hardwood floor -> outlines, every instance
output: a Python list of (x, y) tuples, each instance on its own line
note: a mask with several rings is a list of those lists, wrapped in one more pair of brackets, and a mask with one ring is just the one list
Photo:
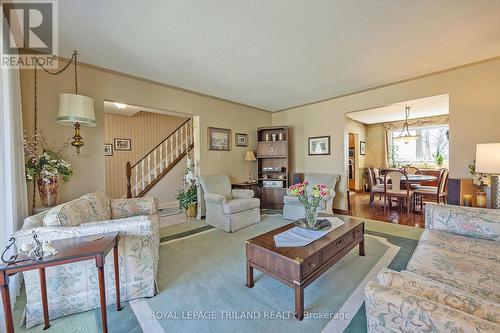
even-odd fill
[(350, 195), (351, 210), (349, 214), (351, 216), (369, 218), (375, 220), (399, 224), (417, 227), (424, 228), (424, 214), (417, 212), (413, 212), (408, 215), (405, 211), (401, 212), (399, 209), (395, 208), (388, 212), (384, 212), (383, 207), (383, 198), (380, 200), (375, 196), (375, 205), (371, 209), (369, 206), (369, 193), (364, 192), (362, 193), (355, 193)]

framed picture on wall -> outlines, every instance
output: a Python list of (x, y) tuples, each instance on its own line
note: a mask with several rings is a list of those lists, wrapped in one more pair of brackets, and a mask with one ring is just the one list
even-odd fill
[(248, 135), (246, 134), (240, 133), (236, 133), (235, 137), (236, 145), (236, 146), (243, 147), (248, 147)]
[(113, 156), (113, 145), (109, 143), (105, 143), (104, 146), (104, 155), (107, 156)]
[(318, 137), (309, 137), (308, 140), (308, 155), (310, 156), (323, 155), (330, 155), (330, 136), (322, 136)]
[(117, 138), (115, 138), (114, 141), (114, 150), (117, 151), (130, 151), (131, 149), (131, 139)]
[(226, 129), (210, 127), (208, 129), (208, 138), (209, 150), (224, 151), (230, 151), (231, 145), (231, 129)]
[(360, 155), (365, 155), (366, 153), (366, 143), (364, 141), (360, 141)]

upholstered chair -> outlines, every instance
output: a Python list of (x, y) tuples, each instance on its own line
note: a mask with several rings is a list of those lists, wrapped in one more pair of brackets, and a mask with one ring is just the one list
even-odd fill
[(215, 175), (213, 176), (201, 176), (200, 181), (204, 194), (204, 198), (206, 206), (206, 223), (227, 232), (233, 232), (250, 225), (260, 222), (260, 200), (254, 197), (254, 193), (252, 190), (240, 189), (232, 189), (230, 180), (227, 175)]
[[(283, 216), (285, 219), (294, 220), (305, 217), (305, 212), (304, 207), (297, 197), (289, 195), (284, 195), (284, 201)], [(335, 190), (337, 184), (340, 179), (340, 175), (336, 174), (318, 173), (304, 173), (304, 181), (308, 181), (311, 185), (318, 184), (324, 184), (329, 188)], [(333, 199), (336, 194), (333, 190), (330, 200), (323, 202), (323, 206), (320, 208), (319, 212), (333, 214)]]

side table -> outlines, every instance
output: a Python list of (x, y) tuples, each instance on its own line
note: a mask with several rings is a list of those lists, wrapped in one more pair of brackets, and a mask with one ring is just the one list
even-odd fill
[(255, 197), (259, 197), (258, 187), (258, 183), (257, 182), (253, 182), (247, 183), (248, 182), (244, 182), (240, 183), (236, 183), (232, 184), (232, 188), (237, 189), (246, 189), (253, 190), (254, 192)]
[[(102, 326), (102, 332), (107, 333), (107, 326), (106, 303), (104, 270), (105, 258), (108, 253), (113, 249), (116, 296), (116, 308), (119, 312), (122, 308), (120, 302), (119, 276), (118, 261), (118, 232), (102, 234), (102, 238), (95, 240), (87, 240), (88, 236), (53, 241), (52, 246), (59, 252), (55, 255), (46, 257), (39, 261), (32, 260), (20, 262), (12, 264), (0, 264), (0, 288), (2, 296), (4, 314), (6, 329), (6, 333), (14, 333), (14, 328), (10, 301), (9, 284), (9, 276), (25, 271), (39, 269), (40, 285), (44, 319), (44, 330), (50, 328), (49, 317), (45, 269), (49, 267), (88, 260), (95, 260), (98, 272)], [(26, 258), (26, 254), (19, 254), (18, 259)]]

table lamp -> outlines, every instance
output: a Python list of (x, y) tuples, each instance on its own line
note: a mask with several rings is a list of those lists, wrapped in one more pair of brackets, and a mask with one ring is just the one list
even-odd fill
[[(250, 150), (246, 152), (244, 159), (244, 161), (251, 162), (256, 161), (256, 158), (253, 151)], [(250, 164), (250, 170), (248, 180), (245, 182), (250, 183), (252, 182), (252, 176), (251, 178), (252, 171), (252, 167)]]
[(496, 209), (500, 209), (500, 143), (487, 143), (483, 144), (476, 144), (476, 172), (490, 174), (491, 176), (491, 208)]

